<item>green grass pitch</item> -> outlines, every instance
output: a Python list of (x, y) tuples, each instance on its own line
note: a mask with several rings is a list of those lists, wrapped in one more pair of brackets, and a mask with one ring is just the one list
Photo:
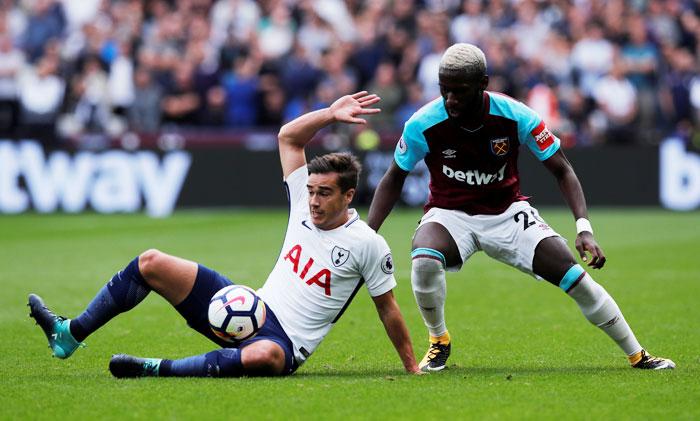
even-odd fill
[[(112, 352), (175, 358), (207, 352), (214, 346), (188, 328), (176, 312), (160, 297), (152, 293), (139, 307), (118, 317), (87, 340), (88, 347), (64, 361), (51, 358), (42, 333), (27, 316), (26, 294), (38, 292), (57, 313), (72, 317), (82, 310), (98, 289), (140, 251), (153, 247), (206, 264), (240, 283), (258, 287), (264, 281), (280, 248), (287, 218), (284, 210), (181, 211), (171, 218), (156, 221), (143, 216), (38, 215), (0, 216), (0, 321), (2, 336), (0, 348), (0, 419), (256, 418), (269, 419), (465, 419), (699, 419), (700, 411), (700, 215), (648, 209), (624, 210), (592, 209), (591, 216), (598, 240), (609, 258), (605, 268), (592, 274), (616, 299), (642, 344), (653, 353), (673, 358), (679, 367), (669, 372), (643, 372), (630, 369), (616, 345), (584, 319), (574, 302), (553, 286), (532, 279), (481, 254), (472, 259), (461, 272), (448, 275), (447, 321), (453, 338), (453, 353), (446, 371), (420, 377), (406, 376), (364, 289), (308, 362), (294, 376), (276, 379), (113, 379), (106, 368)], [(419, 359), (425, 350), (427, 337), (410, 289), (409, 241), (420, 212), (404, 210), (392, 214), (382, 231), (394, 252), (398, 285), (395, 293), (408, 323)], [(542, 216), (563, 235), (573, 240), (574, 225), (569, 212), (559, 209), (541, 209)]]

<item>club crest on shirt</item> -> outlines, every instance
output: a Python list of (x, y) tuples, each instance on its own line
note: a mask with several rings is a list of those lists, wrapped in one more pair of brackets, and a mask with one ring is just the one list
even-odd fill
[(343, 265), (347, 261), (349, 257), (349, 250), (347, 250), (336, 245), (332, 250), (332, 256), (331, 256), (334, 267), (339, 267)]
[(509, 150), (509, 137), (502, 137), (504, 138), (491, 139), (491, 145), (490, 143), (492, 153), (497, 156), (503, 156), (507, 154)]
[(397, 146), (400, 153), (403, 154), (407, 152), (407, 145), (403, 137), (400, 137)]
[(384, 273), (388, 274), (392, 274), (394, 271), (394, 266), (393, 259), (391, 253), (389, 253), (383, 257), (381, 264), (381, 268)]

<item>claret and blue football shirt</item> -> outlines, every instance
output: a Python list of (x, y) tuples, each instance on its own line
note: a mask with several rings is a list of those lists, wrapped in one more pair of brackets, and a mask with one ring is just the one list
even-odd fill
[(430, 194), (424, 211), (433, 207), (461, 210), (470, 214), (500, 214), (513, 202), (528, 199), (521, 193), (517, 162), (520, 144), (524, 144), (541, 161), (548, 159), (560, 148), (560, 140), (551, 133), (537, 113), (522, 103), (500, 93), (485, 91), (482, 125), (472, 130), (461, 127), (457, 121), (449, 118), (441, 97), (425, 105), (406, 122), (402, 136), (395, 149), (394, 158), (398, 166), (406, 171), (411, 171), (422, 158), (430, 171)]

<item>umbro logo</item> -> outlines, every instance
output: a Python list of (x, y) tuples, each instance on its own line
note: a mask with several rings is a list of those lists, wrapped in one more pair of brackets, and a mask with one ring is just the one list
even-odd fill
[(616, 315), (615, 317), (602, 325), (601, 325), (598, 327), (605, 328), (610, 327), (616, 324), (619, 320), (619, 316)]
[(456, 158), (456, 152), (458, 151), (451, 149), (446, 149), (448, 150), (443, 150), (442, 153), (445, 159), (446, 158)]

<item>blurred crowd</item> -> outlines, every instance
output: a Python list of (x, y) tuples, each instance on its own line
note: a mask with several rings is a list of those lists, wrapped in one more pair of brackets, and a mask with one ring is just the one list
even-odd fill
[(423, 104), (438, 96), (437, 73), (441, 53), (454, 41), (478, 44), (486, 52), (491, 90), (501, 91), (526, 103), (538, 111), (568, 146), (608, 143), (652, 143), (674, 131), (691, 137), (700, 125), (700, 2), (686, 0), (149, 0), (0, 0), (0, 135), (6, 137), (58, 133), (59, 137), (73, 137), (90, 132), (117, 136), (127, 131), (151, 133), (173, 126), (198, 126), (238, 129), (279, 126), (304, 112), (325, 106), (337, 96), (364, 89), (380, 94), (384, 111), (370, 120), (376, 131), (399, 132), (407, 118)]

